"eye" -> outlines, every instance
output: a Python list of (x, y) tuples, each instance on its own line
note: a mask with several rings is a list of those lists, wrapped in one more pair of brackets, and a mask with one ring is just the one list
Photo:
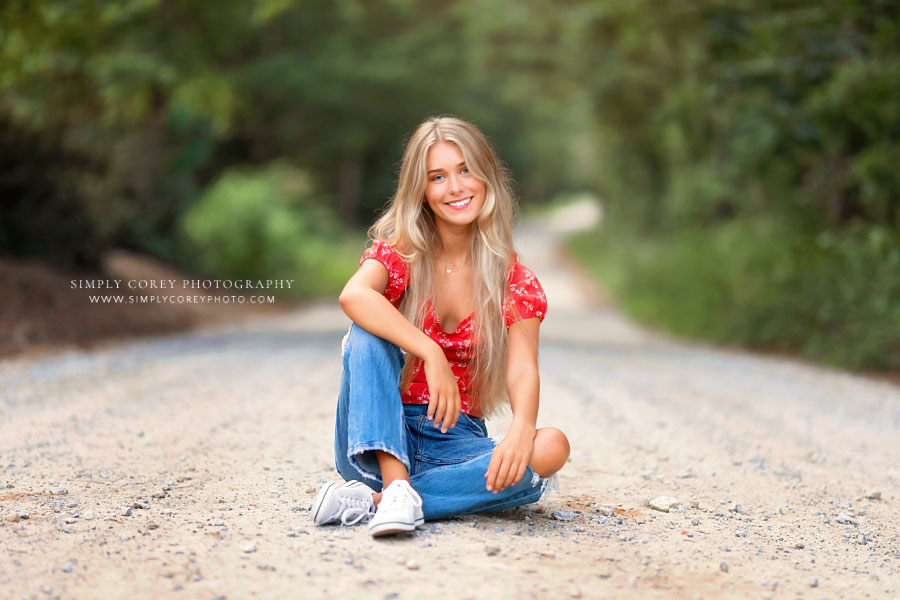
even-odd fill
[(433, 177), (432, 175), (431, 181), (435, 181), (435, 182), (440, 180), (445, 176), (441, 175), (434, 175)]
[(463, 167), (463, 170), (462, 168), (461, 173), (469, 174), (469, 171), (467, 167)]

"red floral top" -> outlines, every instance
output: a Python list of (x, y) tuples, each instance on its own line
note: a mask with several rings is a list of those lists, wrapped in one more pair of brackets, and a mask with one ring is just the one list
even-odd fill
[[(477, 400), (468, 392), (472, 388), (466, 369), (473, 355), (473, 324), (474, 313), (462, 320), (453, 332), (443, 332), (433, 303), (429, 303), (422, 330), (443, 348), (451, 369), (456, 377), (460, 391), (462, 412), (478, 417), (482, 416)], [(546, 296), (536, 276), (516, 259), (509, 275), (509, 297), (504, 305), (504, 318), (507, 328), (518, 320), (535, 317), (543, 321), (547, 310)], [(388, 283), (383, 294), (395, 307), (399, 307), (408, 282), (406, 265), (394, 248), (384, 241), (377, 240), (363, 254), (359, 264), (368, 259), (378, 260), (388, 271)], [(422, 360), (418, 364), (408, 389), (402, 394), (402, 402), (408, 404), (427, 404), (430, 398)]]

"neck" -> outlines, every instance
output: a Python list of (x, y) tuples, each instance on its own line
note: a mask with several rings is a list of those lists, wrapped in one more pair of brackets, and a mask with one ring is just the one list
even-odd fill
[(437, 232), (441, 242), (441, 248), (439, 252), (443, 257), (457, 263), (467, 261), (469, 256), (473, 231), (472, 226), (458, 227), (445, 226), (447, 224), (437, 223)]

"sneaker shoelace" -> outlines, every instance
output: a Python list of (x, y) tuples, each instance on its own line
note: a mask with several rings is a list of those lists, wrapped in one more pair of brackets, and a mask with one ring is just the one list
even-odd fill
[(368, 521), (375, 513), (374, 503), (370, 503), (360, 499), (348, 497), (344, 497), (340, 499), (341, 524), (345, 526), (353, 525), (361, 521)]

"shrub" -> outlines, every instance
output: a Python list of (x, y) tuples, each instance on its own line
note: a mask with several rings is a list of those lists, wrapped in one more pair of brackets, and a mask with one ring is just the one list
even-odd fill
[(183, 214), (178, 227), (181, 242), (194, 267), (208, 275), (223, 278), (295, 279), (291, 295), (309, 297), (335, 293), (351, 275), (358, 250), (358, 239), (342, 229), (334, 215), (316, 195), (308, 175), (302, 171), (277, 163), (259, 170), (228, 170), (203, 192), (199, 200)]
[(900, 369), (900, 253), (900, 238), (891, 229), (859, 225), (840, 233), (801, 234), (804, 228), (781, 221), (757, 219), (734, 221), (705, 228), (693, 228), (650, 238), (624, 229), (614, 232), (607, 227), (580, 234), (570, 240), (569, 248), (610, 291), (626, 313), (640, 321), (677, 334), (720, 343), (736, 344), (757, 348), (800, 352), (809, 358), (853, 369)]

